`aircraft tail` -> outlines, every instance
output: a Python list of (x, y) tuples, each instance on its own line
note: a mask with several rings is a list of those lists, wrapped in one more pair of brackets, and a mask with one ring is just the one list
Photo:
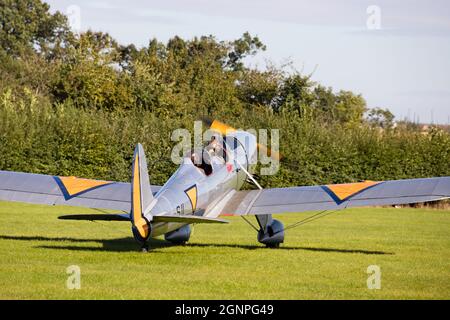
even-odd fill
[(146, 159), (144, 150), (141, 144), (137, 144), (134, 153), (134, 157), (132, 167), (131, 199), (131, 217), (133, 234), (138, 241), (145, 242), (150, 235), (151, 229), (149, 213), (154, 199), (150, 185)]

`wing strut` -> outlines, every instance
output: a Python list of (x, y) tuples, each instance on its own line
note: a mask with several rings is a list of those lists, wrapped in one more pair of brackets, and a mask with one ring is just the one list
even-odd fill
[[(264, 215), (256, 215), (255, 217), (261, 229), (256, 231), (260, 232), (259, 231), (265, 232), (263, 231), (266, 230), (267, 226), (271, 224), (273, 219), (271, 214), (266, 214)], [(254, 178), (244, 167), (240, 162), (235, 159), (236, 162), (248, 177), (258, 188), (260, 190), (258, 194), (253, 200), (253, 202), (256, 201), (259, 195), (263, 189), (259, 183)], [(255, 229), (256, 229), (248, 220), (244, 219), (248, 223)], [(252, 205), (249, 205), (248, 209), (250, 209)]]
[(295, 228), (302, 225), (319, 219), (329, 215), (332, 213), (339, 211), (340, 210), (327, 211), (329, 210), (325, 210), (310, 216), (295, 223), (286, 227), (276, 233), (287, 231), (286, 230)]

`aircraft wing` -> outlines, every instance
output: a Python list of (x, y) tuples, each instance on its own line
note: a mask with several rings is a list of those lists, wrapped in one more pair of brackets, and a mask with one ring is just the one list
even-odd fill
[[(14, 172), (4, 171), (0, 171), (0, 200), (52, 205), (66, 205), (92, 208), (120, 210), (130, 212), (131, 191), (131, 187), (130, 183), (116, 182), (57, 176)], [(156, 186), (151, 186), (152, 192), (156, 192), (162, 187)]]
[(397, 180), (380, 182), (368, 181), (347, 184), (343, 184), (266, 189), (261, 190), (241, 191), (236, 192), (224, 206), (220, 213), (222, 215), (254, 215), (280, 213), (344, 209), (351, 207), (404, 204), (424, 202), (450, 198), (450, 177), (438, 177), (419, 179)]

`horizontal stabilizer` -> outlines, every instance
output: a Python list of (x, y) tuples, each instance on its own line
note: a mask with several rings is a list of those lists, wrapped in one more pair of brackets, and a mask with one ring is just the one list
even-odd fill
[(185, 223), (189, 224), (196, 223), (228, 223), (228, 221), (222, 219), (214, 218), (210, 218), (201, 216), (189, 215), (163, 215), (161, 216), (154, 216), (152, 221), (155, 222), (170, 222)]
[[(189, 224), (194, 223), (228, 223), (228, 221), (222, 219), (191, 215), (186, 215), (182, 216), (178, 215), (166, 215), (162, 216), (154, 216), (152, 222), (168, 222), (185, 223)], [(59, 216), (58, 219), (63, 220), (75, 220), (98, 221), (130, 221), (130, 216), (127, 214), (76, 214), (70, 215)]]
[(77, 214), (73, 215), (69, 215), (59, 216), (58, 219), (65, 220), (77, 220), (98, 221), (130, 221), (130, 216), (127, 214)]

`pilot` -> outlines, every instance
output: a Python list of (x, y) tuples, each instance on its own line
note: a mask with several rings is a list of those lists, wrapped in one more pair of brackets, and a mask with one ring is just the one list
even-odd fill
[(200, 155), (196, 152), (192, 152), (191, 156), (191, 160), (194, 165), (199, 168), (203, 167), (202, 166), (202, 162), (201, 155)]
[(200, 153), (196, 152), (193, 152), (191, 155), (191, 160), (194, 165), (202, 171), (208, 176), (212, 173), (212, 166), (208, 163), (205, 160)]
[(215, 155), (222, 159), (224, 158), (223, 155), (224, 151), (222, 146), (220, 142), (220, 137), (217, 135), (213, 135), (207, 147), (206, 148), (207, 151), (211, 157)]

